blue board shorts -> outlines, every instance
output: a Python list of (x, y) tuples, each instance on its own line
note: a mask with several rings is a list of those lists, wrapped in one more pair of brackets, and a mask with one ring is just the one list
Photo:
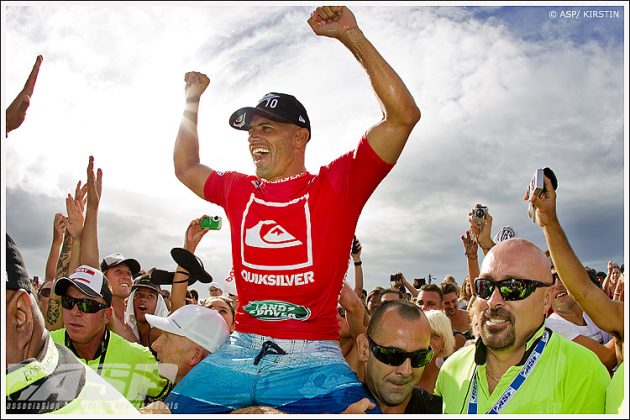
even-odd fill
[[(227, 413), (237, 408), (252, 406), (270, 406), (288, 413), (340, 413), (351, 404), (368, 397), (356, 375), (346, 363), (338, 343), (331, 341), (275, 339), (271, 337), (234, 332), (228, 341), (214, 353), (209, 355), (189, 372), (176, 386), (165, 401), (173, 414), (212, 413)], [(368, 413), (381, 413), (378, 407)]]

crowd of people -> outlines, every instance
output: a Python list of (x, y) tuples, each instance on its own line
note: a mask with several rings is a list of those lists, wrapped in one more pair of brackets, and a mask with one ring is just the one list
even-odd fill
[[(256, 106), (238, 109), (229, 120), (232, 127), (246, 132), (257, 175), (215, 171), (200, 162), (197, 128), (199, 102), (211, 80), (196, 70), (185, 74), (185, 107), (172, 155), (177, 178), (199, 197), (223, 207), (231, 226), (233, 269), (223, 282), (213, 279), (193, 255), (208, 229), (202, 226), (203, 216), (191, 220), (185, 232), (179, 265), (171, 272), (143, 268), (139, 260), (125, 257), (119, 249), (100, 259), (98, 220), (104, 173), (89, 156), (85, 178), (66, 199), (66, 214), (54, 214), (52, 242), (43, 283), (34, 287), (16, 243), (7, 234), (6, 279), (6, 413), (143, 413), (206, 414), (211, 413), (564, 414), (624, 413), (623, 345), (624, 339), (624, 267), (609, 261), (607, 274), (583, 266), (573, 251), (556, 215), (557, 192), (552, 178), (545, 176), (542, 194), (525, 193), (546, 240), (547, 252), (525, 239), (503, 231), (492, 239), (492, 215), (479, 203), (468, 215), (469, 228), (461, 237), (468, 274), (461, 284), (448, 275), (439, 284), (407, 279), (401, 271), (392, 275), (388, 285), (365, 291), (361, 241), (353, 235), (363, 206), (396, 162), (421, 114), (406, 86), (361, 31), (350, 9), (342, 7), (317, 7), (307, 22), (315, 34), (339, 40), (364, 68), (382, 108), (383, 117), (362, 136), (356, 148), (312, 174), (305, 169), (305, 149), (311, 138), (310, 120), (304, 106), (292, 95), (270, 91)], [(39, 56), (23, 90), (7, 110), (7, 135), (23, 123), (42, 61)], [(201, 296), (190, 286), (197, 280), (208, 284), (208, 296)], [(474, 211), (484, 209), (481, 219)]]

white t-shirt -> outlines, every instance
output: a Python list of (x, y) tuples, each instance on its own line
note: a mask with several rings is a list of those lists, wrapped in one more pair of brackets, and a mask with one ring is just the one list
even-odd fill
[(585, 312), (583, 312), (583, 318), (586, 324), (585, 326), (577, 325), (561, 317), (560, 315), (553, 313), (546, 319), (546, 326), (555, 332), (563, 336), (569, 340), (573, 340), (580, 335), (590, 338), (601, 344), (607, 343), (613, 336), (598, 328)]

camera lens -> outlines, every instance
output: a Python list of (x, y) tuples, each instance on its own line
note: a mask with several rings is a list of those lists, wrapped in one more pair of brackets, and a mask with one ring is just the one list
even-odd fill
[(483, 218), (485, 213), (483, 209), (479, 208), (478, 208), (475, 213), (476, 217), (479, 218)]

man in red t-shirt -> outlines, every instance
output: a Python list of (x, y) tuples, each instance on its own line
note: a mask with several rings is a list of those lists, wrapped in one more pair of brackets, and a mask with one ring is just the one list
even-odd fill
[(236, 330), (228, 343), (193, 369), (173, 391), (170, 398), (174, 412), (217, 413), (248, 405), (269, 405), (291, 413), (337, 413), (364, 395), (360, 383), (345, 363), (339, 347), (336, 314), (337, 300), (347, 266), (348, 252), (360, 213), (368, 198), (394, 165), (420, 115), (413, 98), (399, 77), (362, 33), (351, 11), (345, 7), (320, 7), (313, 12), (308, 22), (315, 34), (338, 39), (349, 49), (365, 69), (381, 104), (383, 119), (367, 131), (356, 148), (312, 174), (305, 169), (305, 148), (311, 137), (310, 121), (305, 108), (294, 96), (275, 92), (267, 93), (255, 107), (240, 108), (228, 121), (233, 128), (248, 131), (249, 150), (256, 168), (256, 176), (230, 172), (218, 172), (200, 163), (197, 130), (199, 99), (209, 84), (209, 78), (201, 72), (186, 73), (186, 106), (173, 152), (177, 178), (200, 197), (223, 207), (230, 222), (234, 273), (240, 304), (236, 316)]

